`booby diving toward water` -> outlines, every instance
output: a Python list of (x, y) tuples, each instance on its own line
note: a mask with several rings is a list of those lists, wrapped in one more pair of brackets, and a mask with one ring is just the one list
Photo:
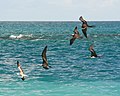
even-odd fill
[(17, 62), (17, 66), (20, 72), (21, 73), (19, 73), (22, 78), (20, 78), (24, 81), (25, 80), (25, 76), (26, 76), (23, 71), (19, 62), (18, 60)]
[(91, 46), (90, 44), (89, 50), (91, 53), (91, 58), (95, 58), (98, 57), (96, 53), (93, 48), (93, 43)]
[(94, 26), (90, 26), (88, 25), (86, 19), (85, 21), (81, 15), (79, 19), (82, 23), (82, 27), (81, 25), (82, 29), (82, 31), (85, 37), (87, 38), (87, 32), (86, 34), (87, 30), (87, 27), (96, 27)]
[(72, 45), (75, 40), (75, 39), (80, 38), (80, 35), (78, 31), (77, 26), (76, 26), (73, 32), (75, 33), (71, 35), (73, 36), (70, 40), (70, 45)]
[(47, 46), (46, 45), (42, 53), (43, 64), (42, 65), (44, 69), (49, 69), (50, 67), (48, 64), (47, 58), (46, 55), (47, 50)]

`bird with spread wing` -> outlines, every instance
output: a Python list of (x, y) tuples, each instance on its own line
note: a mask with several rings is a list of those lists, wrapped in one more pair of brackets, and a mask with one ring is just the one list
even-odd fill
[(82, 29), (82, 31), (85, 37), (87, 38), (87, 28), (90, 27), (94, 27), (96, 26), (92, 26), (88, 25), (86, 19), (85, 21), (81, 15), (79, 19), (82, 23), (82, 27), (81, 25)]
[(23, 70), (18, 60), (17, 62), (17, 66), (20, 72), (19, 74), (20, 74), (22, 80), (24, 81), (25, 79), (25, 75)]
[(75, 33), (71, 35), (73, 36), (70, 40), (70, 45), (72, 45), (74, 41), (78, 38), (81, 38), (79, 33), (78, 30), (77, 26), (76, 26), (73, 32)]
[(93, 58), (98, 57), (94, 49), (93, 48), (94, 46), (92, 45), (94, 44), (90, 45), (89, 50), (91, 53), (91, 58)]

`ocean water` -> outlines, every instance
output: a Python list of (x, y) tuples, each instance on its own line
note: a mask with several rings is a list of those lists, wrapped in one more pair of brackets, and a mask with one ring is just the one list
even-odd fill
[[(85, 38), (81, 30), (81, 22), (0, 22), (0, 96), (120, 96), (120, 22), (104, 22), (100, 22), (88, 22), (89, 25), (93, 25), (97, 26), (93, 28), (88, 28), (88, 39)], [(48, 46), (47, 57), (49, 64), (53, 68), (46, 70), (41, 67), (42, 62), (41, 55), (42, 51), (46, 45)], [(76, 39), (72, 46), (69, 45), (72, 34), (75, 26), (77, 26), (80, 33), (83, 37), (82, 39)], [(24, 71), (27, 76), (23, 82), (20, 77), (16, 74), (20, 72), (19, 71), (16, 64), (17, 61), (19, 61)], [(90, 53), (88, 49), (91, 44), (94, 44), (94, 48), (97, 54), (102, 57), (98, 58), (90, 58)], [(18, 36), (18, 38), (15, 37)]]

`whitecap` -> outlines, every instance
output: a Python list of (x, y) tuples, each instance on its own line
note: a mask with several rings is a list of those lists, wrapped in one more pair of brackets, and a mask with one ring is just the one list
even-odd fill
[(10, 35), (9, 38), (15, 39), (19, 39), (23, 37), (22, 33), (21, 35), (20, 33), (18, 36), (14, 35)]
[(94, 35), (94, 37), (97, 37), (97, 35)]
[(10, 35), (9, 38), (16, 38), (16, 36), (14, 35)]
[(21, 34), (17, 36), (17, 39), (19, 39), (23, 37), (23, 35)]

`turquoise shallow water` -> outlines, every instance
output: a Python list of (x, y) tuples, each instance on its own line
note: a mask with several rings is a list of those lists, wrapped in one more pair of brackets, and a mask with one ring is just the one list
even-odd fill
[[(0, 96), (120, 96), (120, 22), (87, 22), (91, 25), (95, 25), (96, 27), (88, 29), (88, 39), (85, 38), (76, 40), (72, 46), (69, 45), (69, 41), (71, 38), (71, 34), (73, 34), (73, 30), (75, 26), (78, 26), (78, 30), (83, 37), (81, 30), (81, 22), (0, 22)], [(48, 48), (47, 55), (49, 65), (53, 67), (47, 70), (38, 65), (42, 63), (41, 55), (42, 51), (47, 44)], [(20, 61), (22, 67), (24, 71), (28, 76), (23, 82), (17, 74), (19, 71), (16, 65), (17, 60)], [(94, 44), (94, 48), (97, 53), (102, 58), (95, 58), (93, 59), (89, 58), (90, 54), (88, 49), (91, 44)], [(19, 36), (20, 38), (16, 40), (15, 36)]]

